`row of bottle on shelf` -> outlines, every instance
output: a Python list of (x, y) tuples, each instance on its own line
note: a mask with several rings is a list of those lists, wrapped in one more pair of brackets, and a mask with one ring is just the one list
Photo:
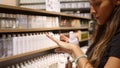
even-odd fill
[(20, 7), (30, 8), (35, 9), (44, 9), (50, 11), (50, 8), (52, 11), (54, 7), (55, 8), (57, 9), (54, 11), (60, 12), (60, 8), (62, 11), (62, 8), (90, 8), (90, 6), (89, 2), (79, 2), (75, 3), (62, 3), (58, 5), (59, 4), (54, 4), (52, 5), (51, 3), (41, 4), (33, 4), (35, 5), (31, 4), (28, 4), (24, 5), (26, 4), (22, 5), (21, 3)]
[[(20, 0), (20, 3), (45, 3), (47, 1), (45, 0)], [(64, 2), (74, 1), (72, 2), (77, 1), (86, 1), (84, 0), (57, 0), (55, 1), (61, 2), (66, 1)]]
[(46, 9), (46, 5), (44, 4), (37, 4), (35, 5), (20, 5), (20, 7), (22, 7), (34, 9), (42, 9), (46, 10), (45, 7)]
[[(57, 39), (60, 40), (60, 34), (55, 34), (51, 32), (45, 32), (45, 33), (41, 32), (39, 33), (31, 33), (15, 34), (2, 34), (2, 37), (0, 39), (0, 58), (4, 58), (10, 56), (12, 56), (24, 53), (33, 51), (52, 47), (57, 47), (57, 44), (51, 40), (46, 36), (46, 33), (50, 34), (51, 35)], [(75, 43), (80, 41), (86, 39), (88, 39), (88, 32), (84, 31), (83, 32), (81, 31), (75, 32), (71, 31), (68, 33), (62, 33), (68, 36), (69, 38), (70, 36), (70, 43)], [(78, 41), (76, 39), (78, 36)]]
[[(20, 3), (20, 7), (23, 7), (35, 9), (44, 9), (48, 11), (53, 11), (60, 12), (60, 4), (59, 0), (54, 0), (56, 1), (50, 0), (44, 0), (46, 1), (43, 0), (41, 4), (41, 0), (38, 1), (38, 0), (33, 1), (35, 0), (31, 1), (33, 0), (21, 0)], [(29, 5), (27, 4), (26, 6), (24, 3), (31, 3)], [(35, 3), (37, 4), (32, 4)], [(44, 1), (44, 2), (43, 3), (43, 1)], [(23, 3), (23, 6), (22, 4)]]
[(61, 3), (61, 9), (64, 8), (90, 8), (90, 6), (89, 2), (77, 2), (75, 3)]
[(60, 4), (59, 0), (53, 0), (55, 1), (51, 0), (46, 0), (46, 4), (44, 5), (47, 7), (43, 8), (47, 10), (45, 11), (51, 11), (60, 12)]
[[(72, 65), (73, 58), (69, 55), (65, 53), (52, 53), (50, 54), (49, 54), (42, 56), (36, 58), (21, 62), (21, 63), (16, 64), (9, 66), (7, 66), (7, 68), (73, 68)], [(71, 66), (70, 64), (69, 67), (68, 66), (68, 64), (71, 62)], [(68, 59), (69, 56), (70, 59)]]
[[(52, 1), (53, 2), (52, 0), (20, 0), (20, 3), (44, 3), (48, 1)], [(59, 2), (59, 0), (55, 0), (54, 3), (55, 1)]]
[(19, 0), (21, 4), (22, 3), (43, 3), (47, 0)]
[(72, 27), (78, 27), (76, 26), (81, 27), (88, 27), (88, 21), (84, 20), (76, 19), (61, 19), (60, 21), (59, 17), (55, 17), (45, 16), (40, 16), (30, 15), (16, 14), (1, 13), (0, 14), (0, 28), (3, 29), (9, 28), (14, 29), (18, 28), (16, 29), (26, 28), (46, 28), (59, 27), (63, 26), (63, 20), (64, 22), (64, 27), (69, 27), (67, 26)]
[(89, 13), (81, 13), (81, 11), (73, 12), (75, 11), (65, 11), (61, 13), (63, 13), (70, 14), (76, 16), (84, 17), (87, 18), (91, 18), (91, 14)]
[[(21, 4), (18, 6), (22, 7), (36, 9), (43, 9), (49, 11), (54, 11), (59, 12), (63, 9), (68, 8), (90, 8), (90, 6), (89, 2), (85, 1), (77, 2), (67, 2), (69, 3), (65, 2), (65, 4), (63, 1), (63, 3), (59, 0), (54, 0), (56, 1), (50, 0), (41, 0), (43, 1), (37, 0), (20, 0), (19, 4)], [(27, 5), (27, 3), (28, 3), (28, 4)], [(30, 3), (30, 4), (29, 5), (29, 3)]]
[(82, 28), (86, 27), (86, 29), (89, 25), (88, 21), (86, 20), (74, 19), (69, 19), (63, 18), (62, 20), (61, 18), (60, 25), (62, 27), (84, 27)]
[[(21, 34), (14, 35), (16, 34), (10, 35), (5, 35), (3, 34), (1, 39), (0, 40), (0, 45), (1, 43), (0, 48), (0, 53), (1, 51), (0, 56), (0, 57), (4, 57), (2, 58), (6, 57), (20, 54), (36, 50), (38, 50), (51, 47), (56, 46), (58, 45), (51, 40), (43, 33), (42, 35), (42, 33), (38, 34), (40, 33), (34, 34), (30, 33), (32, 34), (25, 34), (19, 35)], [(54, 35), (54, 37), (57, 37), (55, 38), (60, 39), (58, 34), (54, 34), (50, 32), (48, 33)]]
[[(62, 8), (60, 9), (65, 8), (90, 8), (90, 4), (87, 2), (82, 2), (78, 3), (61, 3), (59, 6), (59, 8)], [(27, 5), (23, 4), (25, 5), (20, 5), (20, 7), (23, 7), (37, 9), (47, 9), (47, 5), (45, 4), (33, 4), (35, 5), (31, 4), (32, 5), (28, 4), (30, 5), (26, 4)], [(57, 6), (55, 3), (54, 6)]]
[(76, 13), (72, 15), (83, 17), (87, 18), (91, 18), (91, 14), (89, 13), (78, 13), (80, 14)]
[(59, 24), (58, 17), (54, 17), (42, 16), (36, 16), (30, 15), (16, 14), (11, 14), (1, 13), (0, 16), (0, 22), (1, 28), (37, 28), (52, 27), (59, 27)]

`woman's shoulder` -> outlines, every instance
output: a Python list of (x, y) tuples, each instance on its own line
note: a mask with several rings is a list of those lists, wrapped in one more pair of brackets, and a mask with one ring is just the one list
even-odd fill
[(119, 29), (114, 36), (110, 42), (108, 48), (110, 52), (109, 51), (110, 55), (110, 56), (114, 56), (120, 58), (120, 29)]
[(120, 48), (120, 29), (118, 29), (113, 37), (110, 42), (109, 45), (114, 46), (119, 46)]

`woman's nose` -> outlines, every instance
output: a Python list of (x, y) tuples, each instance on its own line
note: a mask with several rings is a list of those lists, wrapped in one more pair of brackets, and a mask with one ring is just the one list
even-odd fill
[(95, 14), (96, 12), (95, 8), (92, 6), (91, 5), (90, 12), (91, 14)]

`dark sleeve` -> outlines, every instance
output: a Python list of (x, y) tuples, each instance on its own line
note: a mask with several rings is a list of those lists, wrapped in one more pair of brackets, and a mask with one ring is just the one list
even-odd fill
[(114, 36), (112, 41), (110, 45), (111, 46), (110, 49), (109, 55), (112, 56), (119, 58), (120, 58), (120, 33), (118, 34), (115, 36)]

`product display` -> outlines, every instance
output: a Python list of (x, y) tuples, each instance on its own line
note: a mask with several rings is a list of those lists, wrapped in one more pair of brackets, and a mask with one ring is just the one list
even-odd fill
[[(54, 42), (46, 36), (46, 33), (51, 35), (57, 39), (60, 40), (60, 34), (64, 34), (68, 36), (70, 38), (69, 42), (72, 43), (79, 44), (79, 42), (86, 41), (88, 41), (89, 34), (88, 31), (88, 27), (89, 23), (88, 23), (90, 19), (82, 17), (71, 15), (61, 13), (57, 12), (53, 13), (52, 11), (44, 11), (27, 8), (17, 7), (16, 6), (0, 5), (0, 47), (0, 68), (42, 68), (77, 68), (72, 63), (74, 59), (69, 55), (64, 53), (57, 53), (53, 52), (55, 48), (56, 48), (60, 47)], [(33, 2), (35, 3), (39, 1), (39, 2), (42, 0), (20, 0), (21, 3), (25, 3), (29, 4)], [(25, 6), (22, 4), (21, 4), (21, 5)], [(33, 8), (35, 8), (34, 5)], [(75, 37), (77, 36), (78, 38)], [(52, 1), (54, 0), (50, 0)]]
[(61, 19), (60, 26), (63, 27), (88, 27), (88, 25), (89, 25), (87, 21), (78, 19), (67, 19), (63, 18), (65, 19)]
[(89, 39), (89, 32), (87, 31), (79, 31), (76, 33), (78, 36), (79, 41), (80, 41), (84, 40)]
[[(56, 46), (57, 46), (57, 44), (48, 38), (45, 33), (31, 33), (29, 34), (19, 34), (7, 35), (3, 34), (2, 37), (1, 39), (0, 37), (1, 45), (1, 52), (0, 57), (2, 58), (10, 56), (12, 56), (28, 52), (31, 52), (35, 50), (38, 50), (51, 47)], [(72, 31), (70, 31), (69, 34), (69, 39), (70, 37), (69, 41), (70, 43), (79, 44), (79, 41), (86, 39), (88, 39), (88, 36), (84, 36), (84, 34), (86, 35), (83, 31), (83, 33), (79, 31), (78, 34), (79, 34), (79, 38), (78, 40), (75, 36), (75, 33)], [(55, 34), (51, 32), (46, 32), (51, 35), (57, 39), (60, 40), (60, 36), (59, 34)], [(67, 32), (66, 34), (68, 34)]]
[(1, 21), (0, 19), (1, 24), (0, 22), (0, 28), (3, 29), (20, 29), (35, 28), (47, 28), (50, 27), (48, 28), (53, 27), (59, 27), (59, 21), (58, 17), (52, 17), (46, 16), (42, 16), (28, 15), (18, 14), (14, 14), (0, 13), (0, 17)]
[[(13, 36), (9, 35), (5, 35), (3, 34), (1, 39), (0, 40), (2, 45), (1, 46), (2, 51), (1, 49), (1, 56), (0, 54), (1, 57), (0, 58), (9, 57), (7, 56), (12, 56), (28, 52), (31, 52), (35, 50), (38, 50), (51, 47), (56, 46), (58, 45), (55, 43), (46, 36), (45, 33), (40, 33), (34, 34), (36, 33), (32, 34), (28, 34), (30, 35), (26, 34), (21, 34), (23, 35), (17, 34), (18, 35), (13, 34)], [(59, 34), (54, 34), (51, 32), (47, 33), (50, 34), (59, 40), (60, 40)]]
[(61, 12), (64, 13), (70, 14), (73, 15), (82, 17), (91, 18), (90, 9), (90, 3), (86, 0), (61, 0)]
[[(29, 60), (19, 63), (21, 64), (17, 64), (10, 66), (6, 67), (8, 68), (12, 67), (10, 68), (70, 68), (70, 66), (72, 66), (72, 62), (70, 65), (69, 63), (69, 67), (68, 66), (67, 64), (73, 60), (73, 58), (69, 55), (65, 53), (53, 53), (46, 55), (42, 56)], [(71, 57), (70, 58), (68, 63), (67, 57)]]
[(61, 19), (61, 22), (58, 17), (45, 16), (41, 16), (29, 15), (18, 14), (14, 14), (0, 13), (0, 17), (1, 21), (0, 19), (1, 24), (0, 22), (0, 28), (3, 29), (26, 29), (30, 28), (28, 29), (33, 28), (47, 28), (62, 27), (88, 27), (89, 23), (88, 25), (88, 21), (77, 19)]
[(89, 4), (88, 0), (54, 0), (56, 1), (52, 0), (20, 0), (19, 5), (21, 7), (29, 8), (36, 9), (40, 9), (44, 10), (51, 11), (61, 12), (73, 15), (78, 16), (89, 18), (91, 18), (91, 14), (89, 13), (90, 9), (89, 11), (90, 6), (90, 2)]
[[(61, 5), (61, 9), (64, 8), (89, 8), (90, 6), (89, 2), (78, 2), (74, 3), (74, 1), (70, 3), (69, 4), (69, 0), (68, 3), (62, 3)], [(67, 2), (67, 1), (66, 0), (66, 2)]]
[(20, 7), (30, 8), (35, 9), (40, 9), (48, 11), (60, 12), (60, 1), (58, 0), (20, 0)]

